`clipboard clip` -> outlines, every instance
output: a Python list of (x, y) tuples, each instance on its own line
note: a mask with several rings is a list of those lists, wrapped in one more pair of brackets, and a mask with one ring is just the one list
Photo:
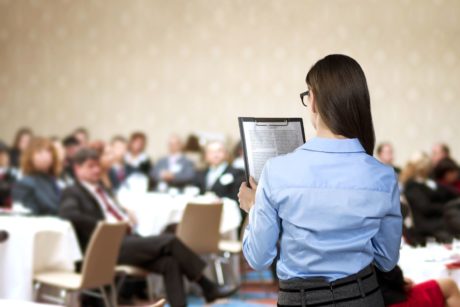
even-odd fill
[(259, 122), (256, 120), (255, 122), (256, 126), (288, 126), (288, 121), (286, 120), (282, 121), (270, 122), (265, 121), (263, 122)]

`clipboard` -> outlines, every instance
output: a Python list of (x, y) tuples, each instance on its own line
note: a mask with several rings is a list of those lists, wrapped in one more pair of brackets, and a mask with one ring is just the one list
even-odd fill
[[(281, 153), (277, 152), (271, 156), (275, 156), (290, 152), (305, 143), (305, 135), (303, 122), (302, 118), (267, 118), (245, 117), (238, 117), (242, 145), (244, 154), (245, 174), (247, 184), (249, 187), (249, 177), (253, 175), (250, 170), (254, 168), (254, 162), (251, 168), (249, 158), (254, 158), (252, 151), (248, 153), (248, 148), (252, 148), (251, 144), (248, 143), (252, 141), (247, 139), (247, 133), (245, 133), (245, 124), (249, 123), (256, 128), (253, 129), (256, 130), (258, 126), (261, 130), (268, 131), (272, 130), (289, 131), (287, 127), (294, 126), (296, 129), (295, 138), (292, 145), (297, 144), (289, 147), (296, 147), (289, 151)], [(254, 176), (257, 182), (260, 178)]]

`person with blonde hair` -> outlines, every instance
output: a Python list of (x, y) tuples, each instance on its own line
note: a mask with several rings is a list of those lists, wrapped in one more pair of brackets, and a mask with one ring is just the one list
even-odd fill
[(452, 238), (445, 228), (443, 220), (443, 215), (444, 205), (449, 201), (455, 198), (455, 194), (439, 185), (429, 177), (432, 170), (432, 163), (430, 158), (425, 152), (418, 152), (413, 155), (404, 168), (400, 176), (400, 179), (403, 185), (403, 191), (411, 209), (414, 226), (414, 235), (419, 238), (420, 243), (424, 243), (428, 237), (432, 237), (441, 242), (449, 242)]
[(15, 185), (12, 192), (13, 200), (20, 203), (27, 208), (30, 209), (32, 214), (37, 215), (57, 215), (59, 202), (60, 189), (57, 183), (57, 179), (61, 170), (58, 154), (54, 145), (49, 139), (38, 137), (33, 139), (28, 147), (26, 148), (21, 157), (21, 169), (23, 176)]

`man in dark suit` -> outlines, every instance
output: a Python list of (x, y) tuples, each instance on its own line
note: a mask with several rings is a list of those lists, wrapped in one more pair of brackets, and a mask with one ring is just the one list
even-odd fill
[(192, 182), (195, 176), (195, 167), (192, 161), (186, 158), (183, 154), (183, 145), (181, 139), (176, 135), (172, 135), (168, 142), (169, 155), (159, 160), (156, 164), (152, 172), (152, 176), (155, 183), (156, 183), (159, 190), (169, 187), (173, 187), (182, 188), (186, 185)]
[[(225, 287), (219, 287), (201, 274), (206, 265), (201, 259), (172, 234), (165, 234), (157, 236), (144, 237), (134, 234), (127, 234), (122, 242), (118, 263), (138, 266), (150, 271), (163, 274), (167, 296), (171, 306), (186, 306), (186, 299), (183, 282), (183, 274), (190, 280), (197, 282), (203, 291), (203, 295), (208, 302), (231, 294), (237, 289), (229, 289)], [(129, 221), (134, 230), (135, 222), (131, 215), (117, 204), (110, 194), (105, 191), (100, 183), (101, 169), (98, 153), (91, 149), (83, 148), (74, 156), (74, 164), (77, 181), (75, 185), (66, 189), (62, 194), (60, 210), (60, 216), (71, 221), (76, 231), (82, 250), (85, 250), (97, 223), (102, 220), (109, 221)]]
[(228, 152), (222, 142), (214, 141), (205, 146), (205, 157), (208, 167), (204, 170), (198, 173), (195, 179), (195, 183), (200, 189), (201, 193), (210, 192), (214, 192), (217, 196), (230, 198), (236, 201), (239, 187), (244, 178), (244, 173), (240, 170), (234, 168), (227, 162), (228, 158)]

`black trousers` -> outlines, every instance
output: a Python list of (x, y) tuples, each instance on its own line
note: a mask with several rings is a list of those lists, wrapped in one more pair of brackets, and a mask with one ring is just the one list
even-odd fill
[(184, 274), (190, 281), (195, 281), (200, 278), (205, 267), (206, 263), (172, 234), (162, 234), (157, 236), (143, 237), (135, 235), (127, 235), (122, 242), (118, 263), (137, 266), (149, 271), (161, 274), (163, 277), (168, 301), (173, 307), (186, 305), (186, 298), (183, 281)]
[(279, 280), (280, 288), (278, 301), (278, 305), (283, 307), (292, 306), (307, 307), (305, 306), (326, 307), (384, 307), (384, 302), (373, 266), (368, 266), (356, 274), (330, 282), (322, 277), (305, 279), (296, 278), (288, 280)]

